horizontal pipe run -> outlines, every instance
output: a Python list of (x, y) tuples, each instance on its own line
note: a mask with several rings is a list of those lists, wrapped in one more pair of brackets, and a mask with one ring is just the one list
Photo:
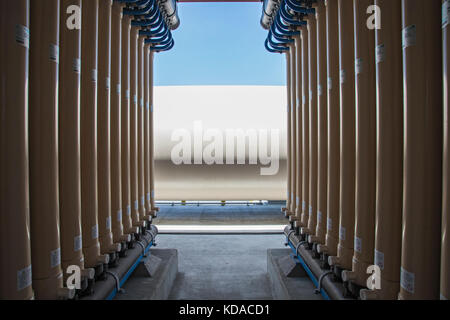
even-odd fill
[[(283, 231), (287, 238), (287, 243), (301, 264), (316, 287), (319, 287), (319, 280), (322, 275), (330, 271), (320, 267), (318, 260), (313, 258), (309, 251), (302, 245), (298, 237), (294, 235), (294, 234), (288, 225)], [(342, 283), (332, 281), (330, 277), (323, 277), (320, 293), (326, 300), (346, 300), (343, 294), (344, 287), (343, 287)]]
[(142, 246), (135, 243), (135, 247), (127, 250), (127, 256), (119, 260), (118, 266), (114, 268), (110, 268), (108, 272), (106, 272), (107, 277), (104, 281), (96, 282), (93, 288), (95, 293), (80, 300), (112, 300), (117, 294), (127, 281), (141, 262), (147, 255), (151, 247), (155, 245), (155, 240), (159, 230), (153, 224), (150, 229), (146, 234), (141, 236), (141, 243), (144, 242)]

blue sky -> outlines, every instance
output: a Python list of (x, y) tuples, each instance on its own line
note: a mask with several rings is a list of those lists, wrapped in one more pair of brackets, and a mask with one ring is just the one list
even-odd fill
[(174, 49), (168, 52), (158, 53), (155, 59), (155, 86), (192, 85), (277, 85), (281, 86), (286, 84), (285, 73), (285, 59), (284, 55), (267, 52), (263, 46), (268, 32), (260, 26), (260, 20), (262, 7), (262, 3), (178, 3), (178, 7), (181, 25), (173, 34), (176, 43)]

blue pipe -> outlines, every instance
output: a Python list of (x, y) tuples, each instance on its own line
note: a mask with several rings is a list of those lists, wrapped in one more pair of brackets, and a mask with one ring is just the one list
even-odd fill
[(269, 41), (268, 37), (265, 42), (265, 47), (267, 50), (268, 51), (272, 53), (281, 53), (288, 52), (289, 50), (288, 48), (279, 46), (273, 46), (271, 43), (270, 45), (272, 45), (273, 49), (269, 46)]
[[(134, 264), (133, 264), (124, 276), (120, 281), (119, 284), (119, 288), (121, 288), (129, 278), (137, 267), (144, 257), (148, 252), (153, 245), (153, 240), (152, 240), (145, 249), (143, 254), (141, 254)], [(108, 297), (107, 296), (106, 300), (112, 300), (117, 294), (117, 288), (115, 287)]]
[[(312, 281), (317, 288), (318, 286), (318, 281), (317, 279), (308, 266), (303, 259), (299, 253), (298, 255), (295, 248), (289, 239), (287, 239), (287, 242), (292, 250), (294, 254), (294, 255), (298, 260), (302, 266), (305, 270), (309, 277)], [(324, 289), (322, 288), (320, 292), (322, 296), (325, 300), (331, 300), (330, 298)]]
[(315, 13), (315, 9), (313, 8), (306, 8), (299, 5), (293, 2), (293, 0), (285, 0), (287, 7), (297, 13), (308, 14), (313, 14)]

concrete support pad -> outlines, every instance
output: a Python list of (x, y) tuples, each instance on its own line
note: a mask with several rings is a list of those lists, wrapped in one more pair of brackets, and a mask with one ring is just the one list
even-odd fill
[(291, 254), (291, 249), (267, 249), (267, 268), (270, 280), (271, 287), (274, 300), (321, 300), (323, 299), (321, 295), (315, 294), (315, 287), (300, 264), (296, 263)]
[(151, 249), (148, 256), (138, 267), (123, 287), (124, 292), (116, 295), (115, 300), (167, 300), (171, 291), (174, 282), (178, 273), (178, 251), (175, 249)]

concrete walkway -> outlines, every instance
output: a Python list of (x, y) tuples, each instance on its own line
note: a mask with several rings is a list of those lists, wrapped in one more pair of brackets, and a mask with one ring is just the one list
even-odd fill
[(211, 300), (215, 299), (226, 300), (242, 300), (251, 299), (272, 300), (270, 283), (267, 273), (267, 248), (283, 248), (284, 236), (280, 235), (163, 235), (157, 237), (158, 248), (178, 248), (179, 260), (179, 273), (172, 290), (169, 299)]

